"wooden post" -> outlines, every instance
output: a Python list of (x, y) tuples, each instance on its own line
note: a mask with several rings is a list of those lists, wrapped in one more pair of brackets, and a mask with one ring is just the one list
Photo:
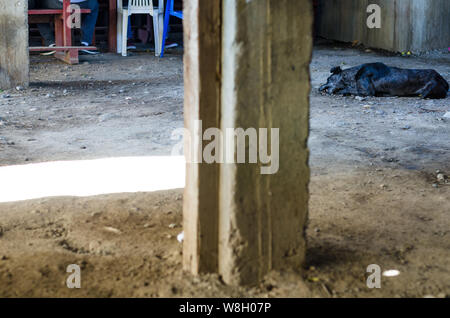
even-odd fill
[[(221, 60), (221, 0), (192, 0), (184, 2), (184, 34), (185, 54), (184, 58), (185, 72), (185, 127), (193, 133), (201, 133), (209, 127), (219, 127)], [(202, 272), (217, 272), (218, 268), (217, 258), (218, 254), (218, 188), (219, 172), (217, 164), (197, 163), (188, 162), (186, 169), (186, 184), (184, 196), (184, 222), (185, 240), (183, 254), (184, 268), (195, 274)], [(196, 131), (198, 120), (202, 120), (202, 127), (200, 132)], [(195, 145), (194, 152), (201, 151), (203, 144)], [(190, 145), (186, 142), (185, 150), (189, 151)]]
[[(71, 13), (69, 9), (70, 4), (70, 0), (64, 0), (63, 3), (62, 16), (57, 15), (54, 17), (55, 21), (55, 34), (56, 46), (72, 46), (72, 28), (67, 24), (69, 20)], [(72, 65), (79, 63), (79, 53), (77, 49), (70, 49), (63, 51), (57, 51), (54, 56), (64, 62)]]
[(27, 14), (28, 6), (28, 2), (24, 0), (0, 0), (0, 89), (8, 89), (19, 85), (27, 87), (29, 82), (29, 63), (28, 40), (28, 18)]
[(114, 53), (118, 52), (117, 51), (117, 0), (109, 0), (108, 13), (109, 22), (108, 33), (108, 44), (109, 52)]
[[(184, 267), (194, 273), (207, 271), (220, 273), (225, 282), (232, 284), (255, 284), (270, 270), (288, 268), (300, 269), (304, 260), (306, 247), (304, 235), (307, 215), (309, 171), (307, 146), (309, 111), (309, 66), (312, 49), (312, 6), (310, 0), (223, 0), (221, 6), (211, 0), (193, 0), (185, 3), (185, 124), (193, 136), (196, 120), (202, 120), (201, 132), (210, 127), (217, 127), (226, 135), (227, 129), (256, 129), (259, 155), (257, 163), (248, 163), (250, 155), (246, 155), (247, 163), (224, 163), (217, 165), (188, 163), (184, 207)], [(268, 165), (262, 162), (261, 146), (268, 145), (268, 155), (272, 155), (273, 170), (262, 172)], [(187, 150), (201, 153), (205, 145), (204, 141)], [(264, 139), (260, 128), (267, 129), (268, 143)], [(276, 135), (278, 131), (280, 143), (276, 146)], [(228, 151), (226, 139), (221, 146)], [(276, 153), (279, 159), (278, 166), (275, 161)], [(250, 148), (247, 138), (246, 151)]]
[(221, 166), (220, 182), (219, 271), (226, 282), (236, 284), (250, 284), (258, 282), (269, 270), (287, 268), (300, 269), (305, 257), (305, 243), (304, 232), (307, 218), (308, 186), (309, 177), (307, 144), (309, 115), (309, 66), (312, 49), (312, 6), (310, 0), (228, 0), (224, 2), (223, 23), (223, 61), (221, 117), (223, 130), (230, 127), (279, 129), (279, 169), (272, 174), (261, 174), (261, 164), (225, 164)]

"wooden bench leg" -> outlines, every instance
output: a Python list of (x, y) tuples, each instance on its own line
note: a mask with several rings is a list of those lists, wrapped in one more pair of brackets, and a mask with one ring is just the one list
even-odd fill
[[(55, 16), (55, 36), (56, 46), (72, 46), (72, 31), (70, 27), (66, 23), (69, 13), (64, 9), (62, 16)], [(78, 49), (70, 49), (66, 51), (55, 52), (55, 58), (60, 60), (71, 65), (79, 63), (78, 53)]]
[(109, 0), (109, 21), (108, 36), (108, 40), (109, 52), (116, 53), (117, 49), (117, 0)]

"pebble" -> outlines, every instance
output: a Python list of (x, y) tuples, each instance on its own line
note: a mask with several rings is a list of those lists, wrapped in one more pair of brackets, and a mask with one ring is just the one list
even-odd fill
[(19, 85), (20, 86), (16, 86), (16, 90), (19, 91), (25, 90), (24, 89), (24, 87)]
[(54, 94), (48, 93), (44, 96), (47, 98), (53, 98), (56, 96)]
[(173, 223), (169, 225), (169, 228), (173, 229), (174, 228), (178, 225), (174, 223)]
[(406, 126), (404, 126), (400, 128), (404, 130), (408, 130), (412, 127), (408, 125), (404, 125)]
[(444, 174), (440, 173), (437, 175), (437, 180), (441, 182), (445, 181), (446, 177)]
[(447, 112), (442, 116), (445, 118), (449, 118), (450, 120), (450, 111), (448, 112)]
[(360, 96), (356, 96), (355, 99), (360, 101), (364, 101), (367, 99), (364, 97)]
[(2, 94), (1, 97), (5, 99), (12, 97), (8, 94)]
[(101, 242), (99, 241), (91, 241), (89, 244), (89, 251), (93, 253), (96, 253), (99, 249), (101, 245)]
[(111, 227), (104, 227), (104, 231), (105, 230), (112, 233), (116, 234), (120, 234), (122, 233), (119, 229)]
[(434, 183), (432, 185), (433, 188), (438, 188), (439, 187), (438, 184)]

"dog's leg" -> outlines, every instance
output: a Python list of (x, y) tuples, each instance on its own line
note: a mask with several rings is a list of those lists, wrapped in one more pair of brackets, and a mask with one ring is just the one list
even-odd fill
[(421, 89), (417, 92), (422, 99), (431, 98), (436, 98), (436, 92), (438, 89), (440, 84), (438, 83), (434, 80), (430, 81)]

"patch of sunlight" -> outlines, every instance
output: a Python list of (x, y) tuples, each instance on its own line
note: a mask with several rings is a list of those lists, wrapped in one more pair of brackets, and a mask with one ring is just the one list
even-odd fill
[(183, 188), (185, 184), (185, 161), (183, 156), (152, 156), (150, 157), (124, 157), (74, 161), (60, 161), (21, 165), (0, 167), (0, 202), (6, 202), (56, 196), (88, 196), (113, 193), (146, 192), (179, 188)]

